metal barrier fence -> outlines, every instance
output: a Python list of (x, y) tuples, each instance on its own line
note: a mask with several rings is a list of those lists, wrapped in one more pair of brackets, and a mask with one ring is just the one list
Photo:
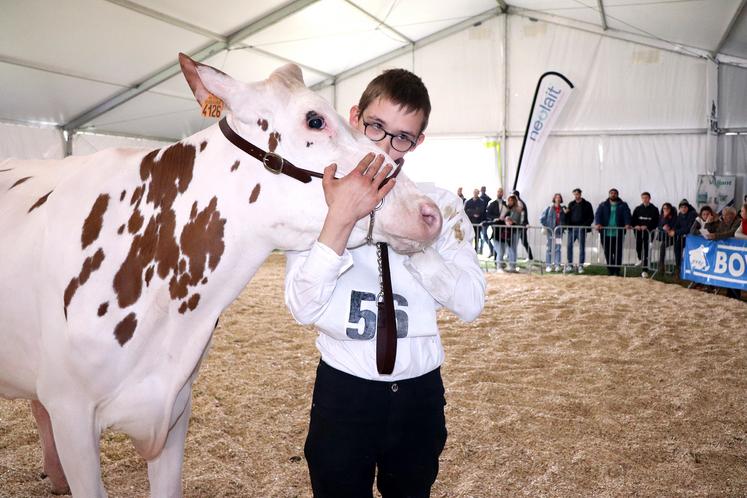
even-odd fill
[[(604, 228), (600, 231), (588, 226), (560, 226), (552, 230), (539, 226), (509, 226), (494, 223), (485, 225), (473, 224), (477, 236), (487, 236), (493, 246), (495, 270), (502, 269), (512, 271), (521, 265), (530, 272), (536, 270), (540, 272), (554, 271), (567, 273), (574, 272), (582, 273), (589, 266), (606, 267), (609, 273), (626, 276), (630, 269), (638, 267), (652, 277), (657, 274), (673, 274), (676, 270), (675, 248), (680, 246), (673, 237), (660, 230), (636, 230), (619, 227)], [(474, 249), (485, 256), (486, 241), (476, 239)], [(489, 270), (489, 260), (483, 260), (484, 269)]]

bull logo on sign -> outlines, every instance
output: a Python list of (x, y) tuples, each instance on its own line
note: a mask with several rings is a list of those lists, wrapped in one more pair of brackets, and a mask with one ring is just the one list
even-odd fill
[(689, 260), (691, 268), (694, 270), (708, 271), (710, 268), (706, 259), (706, 255), (710, 248), (701, 245), (697, 248), (689, 251)]

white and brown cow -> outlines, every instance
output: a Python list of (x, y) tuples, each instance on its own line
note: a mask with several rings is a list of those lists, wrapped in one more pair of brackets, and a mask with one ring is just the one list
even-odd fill
[[(99, 443), (101, 431), (109, 427), (128, 434), (147, 463), (152, 496), (181, 496), (181, 466), (191, 404), (191, 387), (220, 313), (234, 300), (273, 249), (302, 250), (310, 247), (321, 229), (326, 210), (321, 180), (303, 183), (285, 175), (276, 175), (227, 140), (217, 124), (173, 145), (152, 152), (118, 148), (56, 161), (0, 161), (0, 396), (30, 399), (41, 430), (51, 420), (54, 436), (42, 430), (46, 469), (57, 488), (65, 486), (65, 476), (75, 497), (106, 496), (100, 476)], [(338, 174), (348, 173), (365, 153), (379, 150), (364, 136), (350, 128), (321, 97), (305, 87), (299, 67), (284, 65), (263, 82), (245, 84), (180, 54), (183, 72), (201, 105), (210, 93), (223, 99), (228, 109), (227, 124), (246, 140), (316, 173), (332, 162), (339, 164)], [(441, 219), (436, 206), (401, 175), (375, 218), (374, 239), (388, 242), (398, 251), (416, 251), (431, 242), (440, 231)], [(363, 244), (369, 223), (364, 219), (354, 231), (350, 245)], [(64, 473), (55, 462), (55, 441)]]

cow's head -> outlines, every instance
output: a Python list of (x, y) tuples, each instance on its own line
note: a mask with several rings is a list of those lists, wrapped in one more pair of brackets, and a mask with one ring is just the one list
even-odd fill
[[(192, 60), (180, 53), (182, 70), (198, 102), (203, 105), (211, 94), (221, 99), (229, 110), (228, 123), (242, 138), (267, 151), (272, 151), (299, 167), (321, 173), (327, 165), (336, 163), (338, 177), (349, 173), (368, 152), (382, 153), (374, 143), (340, 117), (326, 100), (305, 86), (300, 68), (292, 63), (275, 70), (265, 81), (250, 83), (239, 82), (219, 70)], [(309, 183), (302, 183), (285, 175), (275, 175), (265, 170), (258, 161), (245, 155), (247, 165), (241, 169), (255, 168), (252, 178), (257, 179), (256, 170), (262, 170), (262, 180), (254, 198), (252, 208), (260, 210), (262, 216), (273, 219), (266, 236), (278, 249), (299, 250), (310, 247), (320, 232), (327, 210), (321, 180), (314, 179)], [(376, 241), (388, 242), (398, 252), (414, 252), (422, 249), (436, 238), (441, 228), (441, 215), (435, 203), (418, 191), (412, 181), (400, 173), (394, 187), (376, 213), (373, 236)], [(369, 221), (367, 217), (358, 222), (347, 245), (352, 248), (365, 242)], [(236, 175), (236, 181), (241, 181), (242, 175)], [(255, 187), (254, 182), (246, 188)]]

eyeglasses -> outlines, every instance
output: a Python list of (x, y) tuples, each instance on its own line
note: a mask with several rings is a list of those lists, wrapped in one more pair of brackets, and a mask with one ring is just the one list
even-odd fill
[(400, 152), (406, 152), (413, 148), (416, 144), (415, 142), (403, 134), (395, 135), (388, 132), (378, 123), (368, 123), (363, 120), (364, 128), (364, 134), (373, 141), (378, 142), (389, 136), (391, 145), (394, 149)]

